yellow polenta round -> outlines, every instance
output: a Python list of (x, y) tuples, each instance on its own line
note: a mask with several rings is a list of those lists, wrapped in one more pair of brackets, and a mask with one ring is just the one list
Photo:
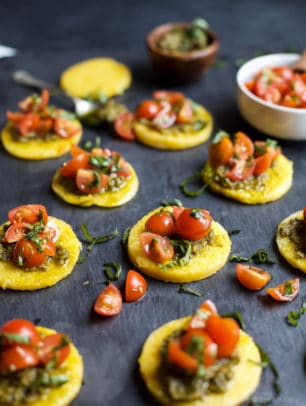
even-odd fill
[(115, 207), (123, 205), (132, 199), (136, 194), (138, 190), (139, 186), (139, 181), (135, 171), (131, 165), (127, 164), (131, 175), (128, 179), (126, 184), (123, 187), (116, 191), (107, 191), (102, 193), (92, 194), (76, 194), (66, 189), (62, 181), (62, 177), (60, 174), (60, 169), (57, 170), (53, 178), (52, 183), (52, 188), (55, 193), (61, 198), (68, 203), (79, 206), (86, 207), (95, 205), (101, 207)]
[[(280, 231), (281, 227), (288, 223), (292, 220), (298, 220), (303, 221), (304, 215), (302, 210), (294, 213), (287, 217), (279, 224), (277, 232), (276, 240), (278, 248), (281, 254), (287, 261), (290, 264), (294, 267), (306, 273), (306, 251), (304, 256), (299, 256), (294, 243), (286, 236), (282, 235)], [(306, 225), (305, 227), (305, 234), (306, 232)]]
[(14, 130), (12, 122), (8, 122), (2, 131), (1, 138), (3, 146), (8, 153), (18, 158), (32, 160), (40, 160), (56, 158), (61, 156), (70, 151), (72, 145), (78, 144), (82, 136), (82, 128), (80, 123), (76, 120), (73, 121), (78, 123), (80, 128), (79, 132), (69, 138), (65, 139), (56, 136), (56, 137), (48, 139), (35, 139), (23, 141), (21, 137), (15, 138), (13, 134)]
[[(13, 263), (0, 260), (0, 286), (2, 289), (25, 290), (35, 290), (48, 287), (53, 285), (69, 275), (72, 271), (79, 257), (81, 248), (81, 244), (69, 224), (57, 218), (48, 216), (52, 219), (60, 229), (60, 233), (56, 245), (64, 248), (68, 251), (69, 255), (65, 265), (60, 265), (51, 260), (47, 270), (24, 270)], [(3, 225), (0, 228), (0, 232), (2, 231)]]
[(157, 212), (162, 208), (158, 208), (145, 216), (134, 225), (130, 232), (128, 240), (128, 254), (131, 261), (136, 267), (148, 276), (167, 282), (172, 282), (179, 283), (197, 281), (208, 277), (215, 273), (224, 266), (230, 253), (231, 245), (231, 241), (225, 229), (216, 221), (212, 221), (213, 242), (202, 249), (201, 253), (192, 257), (186, 266), (177, 266), (167, 269), (162, 269), (160, 264), (152, 261), (145, 253), (142, 248), (139, 238), (140, 234), (145, 231), (145, 224), (148, 219), (153, 213)]
[[(79, 392), (81, 388), (83, 376), (83, 363), (82, 358), (76, 347), (70, 342), (70, 353), (62, 365), (54, 369), (54, 374), (64, 374), (68, 376), (69, 380), (68, 382), (58, 387), (52, 388), (40, 399), (29, 403), (30, 406), (65, 406), (69, 405)], [(50, 335), (57, 332), (48, 328), (38, 326), (37, 329), (41, 335)]]
[(144, 144), (154, 148), (172, 150), (179, 150), (191, 148), (203, 143), (210, 137), (213, 125), (213, 119), (210, 113), (203, 107), (197, 104), (193, 103), (195, 106), (195, 117), (194, 121), (201, 120), (207, 123), (203, 129), (196, 131), (192, 128), (192, 123), (190, 126), (190, 130), (183, 132), (179, 131), (174, 125), (173, 131), (169, 128), (166, 133), (160, 132), (156, 129), (140, 122), (136, 119), (133, 123), (133, 130), (138, 140)]
[(221, 185), (214, 180), (215, 170), (207, 161), (203, 171), (203, 178), (206, 184), (214, 191), (232, 199), (248, 204), (262, 204), (277, 200), (287, 193), (290, 188), (291, 188), (293, 175), (293, 162), (289, 160), (282, 154), (275, 159), (273, 166), (268, 169), (265, 173), (260, 176), (265, 176), (263, 183), (263, 188), (259, 190), (242, 188), (227, 188)]
[(127, 66), (111, 58), (92, 58), (94, 59), (85, 60), (70, 67), (62, 73), (60, 80), (60, 86), (70, 95), (83, 98), (89, 96), (97, 99), (102, 92), (108, 97), (114, 96), (122, 93), (130, 86), (132, 78), (131, 72)]
[(169, 322), (151, 333), (145, 342), (140, 356), (138, 360), (140, 368), (140, 372), (147, 387), (157, 401), (164, 405), (179, 406), (236, 406), (247, 400), (257, 387), (260, 380), (262, 369), (260, 366), (260, 355), (257, 347), (251, 337), (242, 331), (240, 331), (240, 338), (237, 348), (237, 352), (240, 360), (238, 364), (233, 366), (233, 378), (228, 384), (227, 392), (218, 394), (210, 393), (203, 400), (185, 401), (174, 401), (169, 398), (160, 375), (160, 365), (162, 360), (160, 352), (162, 344), (167, 337), (177, 330), (183, 329), (189, 321), (191, 317), (187, 317)]

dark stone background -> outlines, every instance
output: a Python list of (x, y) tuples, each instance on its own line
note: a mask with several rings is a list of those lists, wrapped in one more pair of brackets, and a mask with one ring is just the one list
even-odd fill
[[(77, 266), (70, 277), (51, 288), (34, 292), (0, 291), (1, 312), (0, 323), (14, 317), (40, 319), (41, 324), (68, 333), (83, 355), (85, 368), (84, 383), (80, 394), (73, 404), (77, 406), (109, 406), (113, 405), (136, 406), (152, 404), (151, 398), (144, 388), (137, 369), (137, 359), (143, 342), (151, 331), (167, 321), (189, 314), (206, 298), (214, 300), (221, 313), (240, 311), (245, 319), (247, 330), (270, 355), (279, 370), (283, 392), (273, 405), (300, 406), (305, 405), (305, 348), (306, 318), (302, 318), (298, 328), (286, 325), (285, 318), (289, 311), (298, 309), (306, 289), (305, 276), (291, 267), (279, 256), (274, 242), (277, 225), (285, 216), (305, 206), (306, 142), (281, 142), (284, 153), (294, 161), (295, 171), (293, 187), (285, 197), (276, 202), (261, 206), (246, 206), (227, 200), (208, 191), (194, 199), (184, 197), (178, 187), (180, 181), (201, 168), (207, 157), (207, 144), (193, 149), (179, 152), (158, 151), (141, 145), (118, 140), (109, 129), (84, 129), (84, 140), (101, 136), (103, 145), (120, 151), (134, 166), (140, 178), (140, 189), (135, 199), (123, 207), (107, 210), (95, 208), (84, 209), (71, 206), (59, 200), (51, 191), (50, 184), (54, 171), (67, 157), (42, 162), (24, 161), (13, 158), (0, 149), (0, 166), (1, 194), (0, 217), (4, 222), (9, 208), (31, 202), (45, 204), (51, 214), (70, 222), (81, 240), (80, 224), (85, 221), (93, 235), (109, 234), (116, 226), (120, 233), (160, 203), (161, 199), (178, 197), (188, 206), (207, 208), (228, 230), (241, 229), (241, 233), (232, 237), (232, 252), (248, 255), (261, 247), (266, 248), (277, 260), (270, 268), (274, 278), (271, 286), (293, 277), (301, 277), (301, 290), (299, 298), (291, 304), (278, 304), (267, 298), (263, 292), (253, 293), (245, 290), (235, 281), (235, 264), (229, 263), (214, 277), (190, 285), (204, 294), (202, 298), (178, 294), (178, 285), (164, 283), (148, 279), (149, 289), (145, 298), (138, 304), (125, 304), (123, 311), (119, 316), (106, 320), (93, 315), (92, 305), (101, 288), (98, 282), (104, 279), (102, 268), (105, 261), (119, 261), (125, 273), (117, 285), (123, 288), (125, 274), (131, 265), (122, 251), (118, 237), (104, 245), (96, 246), (86, 262)], [(29, 90), (17, 86), (9, 79), (16, 68), (28, 69), (37, 76), (56, 83), (61, 72), (72, 63), (95, 56), (111, 56), (127, 64), (133, 72), (133, 84), (126, 94), (128, 106), (133, 109), (141, 99), (150, 97), (152, 91), (159, 86), (151, 71), (144, 45), (145, 34), (155, 26), (166, 21), (190, 20), (201, 15), (207, 19), (220, 38), (221, 46), (219, 56), (222, 66), (212, 69), (199, 83), (177, 88), (204, 105), (213, 113), (216, 130), (221, 128), (227, 131), (246, 130), (255, 140), (266, 137), (247, 125), (237, 111), (235, 89), (236, 60), (242, 58), (252, 58), (257, 51), (274, 52), (292, 51), (300, 53), (305, 45), (306, 4), (301, 0), (256, 1), (192, 0), (187, 2), (167, 1), (116, 0), (110, 1), (14, 1), (2, 0), (0, 4), (0, 43), (16, 47), (20, 52), (15, 58), (0, 60), (0, 110), (1, 124), (5, 122), (5, 110), (14, 109), (19, 100), (29, 94)], [(267, 398), (271, 393), (271, 374), (265, 372), (257, 393), (259, 398)], [(82, 285), (85, 280), (91, 281), (89, 285)]]

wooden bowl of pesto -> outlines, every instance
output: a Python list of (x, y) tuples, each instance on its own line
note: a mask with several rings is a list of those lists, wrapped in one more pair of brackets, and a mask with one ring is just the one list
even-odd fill
[(147, 48), (154, 71), (162, 79), (173, 84), (182, 84), (194, 82), (200, 80), (202, 76), (212, 65), (216, 57), (219, 47), (219, 40), (215, 33), (211, 31), (205, 20), (197, 19), (190, 23), (184, 22), (167, 23), (156, 27), (147, 35), (146, 42)]

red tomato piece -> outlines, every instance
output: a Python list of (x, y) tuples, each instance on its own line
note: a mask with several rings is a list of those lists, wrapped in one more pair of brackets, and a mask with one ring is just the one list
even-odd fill
[(19, 121), (18, 127), (19, 131), (22, 136), (27, 136), (28, 133), (32, 132), (36, 132), (36, 130), (39, 124), (40, 119), (37, 113), (29, 112), (24, 114), (24, 116), (20, 122)]
[(145, 225), (145, 230), (149, 232), (157, 234), (163, 236), (168, 236), (168, 237), (174, 234), (175, 230), (174, 220), (173, 219), (170, 213), (164, 211), (160, 211), (153, 214), (147, 221)]
[(17, 223), (26, 223), (33, 224), (42, 220), (45, 224), (48, 219), (48, 215), (46, 207), (42, 205), (30, 204), (28, 205), (24, 205), (11, 209), (8, 213), (8, 219), (12, 224)]
[(238, 263), (236, 266), (236, 274), (239, 281), (243, 286), (251, 290), (258, 290), (264, 287), (269, 282), (271, 278), (271, 274), (269, 272), (257, 267)]
[(230, 160), (232, 157), (234, 153), (234, 146), (229, 136), (222, 136), (219, 142), (212, 142), (209, 147), (209, 161), (212, 166), (227, 165)]
[(46, 262), (47, 258), (45, 252), (39, 252), (34, 242), (29, 240), (24, 239), (20, 239), (15, 245), (13, 249), (13, 256), (12, 256), (14, 263), (20, 267), (25, 268), (35, 268), (41, 265)]
[(40, 362), (45, 365), (51, 362), (57, 367), (63, 363), (68, 356), (70, 352), (70, 344), (68, 338), (64, 334), (56, 332), (50, 335), (45, 336), (41, 341), (38, 353)]
[(56, 117), (54, 121), (54, 129), (56, 134), (61, 138), (65, 139), (70, 138), (80, 132), (81, 130), (78, 123), (75, 121), (63, 118), (64, 117)]
[(24, 113), (22, 112), (15, 112), (7, 111), (6, 114), (7, 119), (12, 122), (18, 127), (19, 122), (20, 123), (24, 116)]
[(23, 223), (14, 223), (16, 224), (12, 224), (6, 231), (3, 238), (3, 241), (8, 243), (12, 243), (16, 242), (20, 239), (24, 237), (26, 233), (26, 226), (29, 224)]
[(176, 121), (179, 123), (188, 123), (192, 122), (194, 114), (191, 102), (187, 99), (184, 99), (180, 108), (177, 114)]
[(45, 236), (54, 243), (58, 240), (60, 232), (60, 229), (52, 218), (48, 218), (47, 224), (46, 225), (44, 231)]
[(29, 367), (38, 365), (39, 361), (37, 353), (31, 346), (19, 344), (5, 349), (1, 351), (0, 358), (0, 364), (1, 370), (6, 371), (16, 371), (24, 369)]
[(254, 145), (251, 139), (244, 133), (240, 131), (234, 134), (234, 153), (241, 159), (246, 159), (250, 156), (253, 156), (254, 150)]
[(193, 316), (189, 324), (188, 329), (199, 328), (204, 328), (206, 324), (206, 321), (212, 314), (217, 315), (217, 311), (216, 307), (212, 301), (210, 300), (205, 300), (197, 310)]
[(159, 91), (154, 91), (153, 94), (154, 99), (159, 100), (164, 100), (168, 102), (172, 105), (181, 102), (183, 102), (185, 98), (183, 93), (179, 92), (169, 91), (161, 90), (157, 90)]
[(226, 172), (225, 176), (229, 179), (233, 181), (242, 181), (249, 178), (253, 173), (255, 166), (255, 162), (252, 158), (247, 160), (243, 159), (236, 159), (232, 158), (230, 161), (230, 169)]
[(134, 117), (133, 113), (129, 112), (124, 112), (115, 119), (114, 126), (115, 131), (117, 135), (123, 139), (130, 141), (134, 140), (135, 139), (135, 135), (133, 131), (132, 125), (134, 118)]
[(278, 285), (277, 286), (272, 288), (268, 288), (266, 292), (274, 299), (278, 301), (286, 302), (291, 301), (296, 298), (298, 294), (300, 289), (300, 285), (298, 277), (287, 281)]
[(155, 117), (152, 123), (157, 129), (165, 129), (171, 127), (175, 122), (177, 117), (175, 113), (171, 111), (167, 111), (164, 108), (160, 110), (160, 111)]
[(76, 175), (76, 180), (75, 178), (77, 188), (84, 194), (88, 194), (92, 193), (93, 194), (101, 192), (107, 185), (108, 181), (108, 176), (102, 173), (89, 169), (78, 169)]
[[(180, 345), (185, 352), (188, 348), (188, 346), (194, 338), (201, 338), (203, 341), (203, 359), (202, 361), (205, 367), (211, 366), (216, 362), (217, 352), (217, 346), (206, 332), (201, 329), (190, 329), (180, 338)], [(192, 356), (196, 356), (198, 354), (189, 354)]]
[(127, 276), (125, 286), (125, 298), (127, 302), (132, 302), (140, 300), (145, 294), (147, 290), (147, 283), (145, 279), (142, 275), (137, 272), (133, 270), (129, 270), (127, 274)]
[(38, 235), (43, 239), (43, 244), (42, 242), (43, 247), (43, 251), (45, 255), (50, 256), (54, 256), (56, 252), (56, 247), (54, 242), (48, 239), (48, 237), (44, 234), (40, 234), (42, 235)]
[(198, 368), (198, 361), (193, 357), (184, 351), (181, 347), (178, 340), (172, 339), (174, 340), (170, 340), (168, 347), (167, 356), (168, 361), (173, 364), (191, 372), (192, 373), (196, 373)]
[[(31, 322), (27, 320), (23, 319), (14, 319), (7, 322), (1, 327), (0, 334), (16, 334), (24, 337), (28, 340), (27, 345), (35, 346), (39, 343), (40, 337), (35, 325)], [(5, 337), (3, 342), (5, 346), (13, 346), (17, 343), (13, 341), (15, 340), (10, 340), (9, 337)]]
[(36, 130), (35, 130), (38, 135), (44, 135), (50, 132), (53, 128), (53, 118), (49, 117), (40, 117), (39, 123), (38, 124)]
[(78, 170), (81, 169), (87, 169), (89, 166), (89, 156), (90, 155), (81, 153), (77, 155), (72, 159), (67, 162), (66, 161), (60, 169), (60, 174), (65, 177), (72, 178), (76, 176)]
[(144, 251), (149, 258), (154, 262), (161, 263), (169, 261), (173, 258), (174, 254), (174, 249), (171, 244), (170, 240), (160, 235), (148, 232), (144, 232), (140, 234), (140, 242)]
[(270, 167), (272, 162), (272, 155), (268, 152), (267, 152), (254, 159), (255, 165), (253, 172), (253, 175), (258, 176), (263, 173), (267, 171)]
[(196, 209), (185, 208), (178, 218), (175, 224), (175, 230), (178, 235), (185, 239), (193, 241), (194, 240), (199, 240), (205, 237), (209, 233), (211, 228), (212, 218), (209, 211), (202, 209), (194, 208)]
[(141, 118), (152, 119), (157, 115), (161, 108), (160, 104), (155, 101), (151, 100), (143, 100), (138, 106), (136, 110), (135, 114), (137, 118)]
[(104, 288), (96, 300), (94, 307), (94, 311), (99, 314), (105, 316), (112, 316), (116, 315), (120, 313), (122, 309), (122, 296), (120, 290), (114, 285), (110, 283), (109, 285)]
[(40, 102), (37, 107), (37, 111), (42, 111), (48, 105), (49, 101), (49, 97), (50, 97), (48, 88), (47, 90), (45, 87), (43, 90), (42, 88), (42, 90), (40, 98)]

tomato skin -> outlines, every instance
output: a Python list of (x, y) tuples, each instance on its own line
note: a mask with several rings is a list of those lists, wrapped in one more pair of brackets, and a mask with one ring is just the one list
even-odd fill
[(253, 158), (248, 161), (243, 159), (231, 159), (230, 164), (231, 165), (230, 169), (226, 172), (225, 176), (232, 181), (242, 181), (249, 178), (253, 174), (255, 166), (255, 162)]
[(48, 215), (46, 207), (42, 205), (28, 204), (30, 205), (24, 205), (11, 209), (8, 213), (8, 219), (12, 224), (25, 222), (26, 223), (33, 224), (41, 220), (46, 223), (48, 219)]
[(29, 113), (24, 114), (24, 116), (18, 125), (18, 127), (19, 131), (22, 136), (26, 136), (30, 132), (35, 132), (39, 124), (39, 116), (35, 113), (31, 112), (27, 112)]
[(80, 132), (81, 130), (77, 122), (75, 122), (71, 120), (60, 117), (56, 117), (54, 123), (54, 129), (56, 134), (61, 138), (65, 139), (70, 138)]
[(47, 365), (49, 362), (54, 360), (56, 367), (62, 364), (68, 356), (70, 352), (70, 345), (68, 340), (64, 334), (59, 332), (49, 335), (45, 336), (41, 341), (38, 352), (39, 360), (43, 365)]
[(169, 239), (154, 233), (146, 232), (140, 233), (140, 242), (143, 249), (146, 254), (151, 260), (155, 262), (160, 263), (166, 262), (172, 259), (174, 255), (174, 249), (169, 240)]
[(129, 270), (127, 274), (126, 282), (125, 287), (125, 300), (128, 302), (134, 302), (140, 300), (145, 294), (147, 290), (147, 283), (145, 279), (142, 275), (137, 272), (133, 270)]
[(121, 312), (123, 304), (122, 303), (122, 296), (120, 290), (114, 285), (111, 283), (105, 287), (99, 295), (94, 305), (94, 311), (99, 314), (105, 316), (113, 316), (118, 314)]
[[(5, 323), (1, 328), (0, 333), (8, 333), (21, 335), (29, 338), (29, 342), (27, 345), (35, 346), (39, 343), (40, 337), (38, 332), (34, 324), (28, 320), (22, 319), (14, 319)], [(5, 346), (14, 346), (17, 344), (13, 341), (11, 341), (6, 337), (3, 342)]]
[(209, 147), (209, 161), (212, 166), (226, 165), (232, 157), (234, 153), (234, 146), (230, 138), (226, 136), (223, 136), (218, 143), (216, 143), (212, 142)]
[[(108, 180), (108, 176), (102, 173), (100, 173), (90, 169), (78, 169), (75, 180), (77, 188), (84, 194), (88, 194), (92, 193), (93, 194), (98, 193), (107, 186)], [(98, 183), (96, 186), (97, 180), (98, 176)]]
[(173, 216), (175, 224), (176, 223), (181, 213), (184, 211), (185, 207), (179, 206), (172, 206), (173, 212)]
[(196, 359), (184, 351), (181, 347), (178, 340), (173, 339), (169, 342), (167, 354), (167, 358), (169, 362), (178, 366), (193, 373), (196, 373), (198, 368), (198, 363)]
[(28, 367), (35, 366), (39, 364), (39, 359), (36, 351), (32, 347), (28, 345), (19, 344), (14, 346), (7, 348), (1, 351), (0, 358), (0, 364), (1, 370), (6, 371), (16, 371), (24, 369)]
[(40, 100), (40, 102), (38, 106), (37, 105), (37, 110), (40, 111), (41, 111), (48, 105), (49, 101), (49, 97), (50, 97), (48, 89), (44, 88), (41, 93)]
[(135, 114), (137, 118), (141, 118), (152, 119), (157, 115), (161, 108), (160, 103), (159, 105), (156, 101), (148, 100), (143, 100), (138, 106), (136, 110)]
[(12, 243), (16, 242), (20, 239), (24, 237), (26, 232), (26, 228), (27, 224), (25, 223), (14, 223), (16, 224), (12, 224), (6, 231), (3, 238), (3, 241), (8, 243)]
[(175, 227), (174, 222), (172, 216), (168, 213), (163, 211), (159, 211), (161, 212), (154, 213), (147, 221), (145, 225), (145, 230), (162, 236), (169, 236), (173, 235), (175, 231)]
[(158, 91), (154, 91), (153, 94), (154, 99), (159, 100), (164, 100), (170, 103), (171, 104), (175, 104), (184, 101), (185, 97), (183, 93), (179, 92), (171, 91), (160, 90), (156, 90)]
[[(266, 289), (267, 294), (271, 296), (274, 299), (278, 301), (285, 302), (291, 301), (295, 299), (299, 293), (300, 287), (299, 279), (295, 278), (280, 284), (275, 287)], [(287, 293), (286, 290), (290, 290)]]
[(60, 174), (65, 177), (72, 178), (76, 176), (78, 169), (85, 169), (89, 167), (89, 155), (87, 154), (77, 154), (73, 159), (66, 162), (63, 165), (60, 169)]
[(212, 301), (210, 300), (205, 300), (200, 306), (192, 317), (192, 318), (189, 324), (188, 329), (194, 329), (204, 328), (206, 324), (206, 321), (212, 314), (217, 315), (218, 313), (216, 307)]
[(233, 352), (238, 344), (240, 332), (239, 326), (235, 320), (231, 318), (223, 318), (217, 315), (211, 315), (206, 322), (205, 330), (212, 339), (218, 346), (218, 358), (222, 358), (230, 356)]
[(193, 109), (191, 104), (189, 100), (185, 98), (177, 114), (176, 121), (177, 123), (181, 123), (183, 124), (192, 122), (193, 118)]
[(208, 210), (201, 209), (197, 209), (185, 208), (178, 218), (175, 225), (175, 232), (185, 239), (193, 241), (201, 239), (205, 237), (209, 233), (211, 228), (212, 218)]
[(129, 112), (124, 112), (124, 113), (120, 115), (115, 119), (114, 126), (115, 131), (117, 135), (123, 139), (130, 141), (134, 140), (135, 139), (135, 135), (132, 128), (132, 124), (134, 117), (133, 113)]
[(29, 240), (24, 239), (20, 239), (15, 245), (13, 249), (13, 253), (12, 257), (15, 264), (21, 267), (26, 269), (38, 267), (47, 261), (47, 257), (45, 252), (39, 252), (33, 242)]
[(257, 267), (252, 266), (239, 263), (236, 266), (236, 274), (239, 281), (243, 286), (251, 290), (258, 290), (263, 288), (271, 279), (271, 275), (269, 272)]
[(255, 166), (253, 171), (253, 175), (258, 176), (266, 171), (270, 168), (272, 161), (272, 157), (270, 153), (268, 152), (267, 152), (254, 159), (256, 160), (255, 161)]
[(251, 139), (244, 133), (240, 131), (239, 131), (235, 133), (234, 138), (234, 153), (241, 159), (247, 159), (248, 157), (253, 155), (254, 151), (254, 145)]
[(180, 344), (183, 350), (186, 350), (193, 337), (202, 337), (203, 339), (204, 346), (203, 363), (205, 367), (208, 367), (212, 365), (216, 362), (217, 350), (217, 346), (206, 332), (201, 329), (190, 329), (182, 336), (180, 340)]

